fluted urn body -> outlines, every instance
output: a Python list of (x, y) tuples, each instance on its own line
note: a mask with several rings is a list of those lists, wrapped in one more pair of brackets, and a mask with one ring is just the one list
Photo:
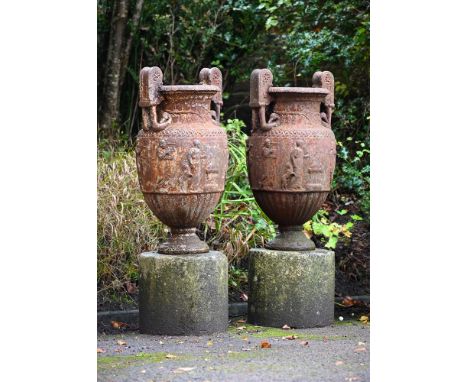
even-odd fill
[[(248, 142), (248, 162), (249, 180), (255, 198), (261, 208), (278, 226), (278, 233), (275, 239), (267, 243), (267, 248), (282, 250), (315, 250), (315, 244), (304, 235), (302, 225), (314, 215), (324, 202), (330, 189), (335, 166), (336, 150), (336, 141), (331, 128), (331, 108), (330, 95), (333, 89), (327, 89), (327, 83), (322, 84), (322, 80), (329, 78), (328, 72), (319, 72), (320, 78), (316, 78), (316, 87), (307, 88), (295, 87), (273, 87), (271, 72), (265, 69), (253, 71), (251, 82), (251, 106), (253, 110), (253, 130)], [(267, 123), (266, 110), (272, 106), (272, 110)]]
[[(200, 85), (180, 85), (166, 86), (162, 85), (162, 74), (157, 67), (143, 69), (140, 78), (140, 104), (143, 108), (143, 128), (138, 134), (136, 146), (137, 167), (140, 185), (145, 200), (152, 212), (165, 224), (171, 228), (171, 233), (167, 241), (159, 245), (158, 252), (165, 254), (191, 254), (208, 252), (208, 245), (196, 236), (196, 227), (213, 211), (223, 192), (228, 159), (227, 135), (219, 123), (219, 107), (217, 112), (210, 110), (211, 102), (221, 91), (219, 86), (210, 84), (206, 78)], [(215, 74), (220, 76), (219, 70), (211, 69)]]

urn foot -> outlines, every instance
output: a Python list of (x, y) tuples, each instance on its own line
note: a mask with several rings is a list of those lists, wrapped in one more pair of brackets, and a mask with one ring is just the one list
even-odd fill
[(169, 335), (206, 335), (226, 331), (228, 324), (228, 266), (226, 257), (223, 253), (216, 251), (211, 251), (207, 253), (192, 255), (170, 255), (153, 252), (141, 253), (140, 258), (140, 272), (139, 321), (140, 332), (146, 334)]
[(162, 254), (171, 254), (175, 255), (182, 254), (196, 254), (205, 253), (209, 252), (209, 247), (204, 241), (200, 240), (196, 234), (196, 228), (178, 229), (172, 228), (170, 235), (166, 241), (159, 245), (158, 252)]
[(303, 228), (300, 224), (296, 226), (278, 226), (278, 235), (264, 246), (269, 249), (288, 251), (310, 251), (316, 249), (315, 245), (313, 241), (307, 238), (303, 232)]
[(312, 251), (280, 251), (264, 249), (251, 249), (249, 253), (249, 283), (250, 293), (248, 303), (248, 322), (253, 324), (274, 327), (281, 327), (286, 324), (291, 327), (300, 328), (306, 328), (326, 326), (332, 324), (334, 319), (335, 256), (333, 251), (319, 249)]

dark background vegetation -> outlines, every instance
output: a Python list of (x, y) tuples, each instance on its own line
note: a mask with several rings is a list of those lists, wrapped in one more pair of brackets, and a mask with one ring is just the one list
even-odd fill
[(230, 162), (225, 194), (210, 219), (199, 227), (199, 234), (213, 247), (225, 251), (230, 263), (230, 287), (232, 300), (248, 293), (246, 282), (246, 257), (249, 246), (260, 246), (274, 235), (274, 227), (255, 203), (247, 183), (244, 146), (250, 120), (248, 81), (251, 71), (256, 68), (269, 68), (273, 73), (275, 86), (310, 86), (313, 73), (318, 70), (331, 70), (335, 77), (335, 111), (332, 125), (338, 144), (338, 157), (332, 191), (322, 210), (305, 225), (305, 230), (320, 247), (334, 248), (336, 252), (337, 276), (336, 291), (339, 296), (369, 293), (369, 52), (369, 1), (357, 0), (330, 1), (262, 0), (192, 0), (188, 1), (150, 0), (97, 0), (98, 100), (98, 293), (101, 306), (133, 304), (138, 292), (138, 252), (156, 248), (158, 242), (167, 232), (145, 205), (139, 192), (134, 161), (133, 145), (140, 123), (140, 112), (138, 108), (138, 73), (142, 67), (158, 65), (163, 70), (165, 84), (197, 83), (200, 68), (216, 66), (223, 72), (223, 121), (229, 136)]

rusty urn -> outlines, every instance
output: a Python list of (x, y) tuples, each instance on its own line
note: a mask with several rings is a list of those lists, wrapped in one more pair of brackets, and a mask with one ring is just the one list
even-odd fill
[(335, 166), (336, 150), (336, 140), (331, 128), (331, 118), (334, 107), (334, 80), (331, 72), (316, 72), (313, 77), (313, 87), (274, 87), (272, 72), (267, 69), (257, 69), (252, 72), (250, 82), (250, 106), (252, 110), (252, 134), (248, 141), (248, 168), (250, 184), (257, 203), (272, 221), (279, 225), (276, 238), (266, 244), (266, 248), (280, 250), (307, 251), (315, 249), (315, 244), (304, 235), (302, 225), (315, 214), (324, 202), (330, 189)]
[(221, 252), (209, 250), (208, 245), (197, 236), (196, 231), (198, 225), (205, 220), (214, 209), (223, 193), (228, 160), (227, 134), (220, 124), (220, 113), (222, 102), (222, 75), (218, 68), (203, 68), (200, 73), (200, 85), (163, 85), (163, 72), (157, 67), (144, 67), (140, 73), (140, 106), (142, 110), (142, 128), (138, 134), (136, 146), (136, 157), (139, 182), (145, 201), (156, 217), (170, 228), (170, 234), (167, 240), (159, 245), (157, 250), (143, 253), (139, 255), (140, 264), (139, 327), (141, 333), (164, 335), (202, 335), (225, 331), (228, 324), (228, 293), (227, 278), (228, 266), (226, 256)]
[[(159, 245), (158, 252), (165, 254), (187, 254), (204, 253), (209, 251), (207, 244), (199, 239), (196, 233), (196, 226), (204, 221), (214, 209), (223, 192), (228, 161), (227, 135), (219, 123), (222, 100), (222, 74), (217, 68), (203, 69), (200, 73), (201, 84), (193, 85), (163, 85), (162, 70), (158, 67), (144, 67), (140, 73), (140, 105), (143, 115), (143, 127), (138, 134), (136, 146), (137, 167), (140, 186), (147, 204), (153, 213), (165, 224), (170, 227), (171, 232), (167, 241)], [(216, 110), (210, 110), (212, 101)]]

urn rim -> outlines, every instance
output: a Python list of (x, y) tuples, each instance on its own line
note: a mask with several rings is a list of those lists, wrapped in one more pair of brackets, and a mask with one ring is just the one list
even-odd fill
[(268, 92), (274, 94), (282, 93), (297, 94), (312, 94), (327, 95), (330, 93), (328, 89), (323, 88), (303, 87), (269, 87)]
[(164, 85), (160, 87), (160, 92), (163, 94), (167, 93), (180, 92), (185, 93), (189, 92), (191, 93), (193, 92), (212, 93), (214, 94), (220, 90), (218, 86), (212, 85)]

